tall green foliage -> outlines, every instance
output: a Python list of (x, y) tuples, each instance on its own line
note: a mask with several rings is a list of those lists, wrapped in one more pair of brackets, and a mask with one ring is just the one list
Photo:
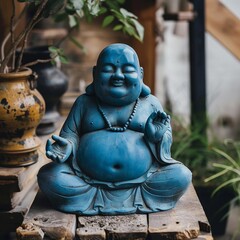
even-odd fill
[(224, 146), (221, 148), (215, 148), (217, 147), (212, 148), (213, 151), (216, 155), (216, 159), (218, 159), (218, 161), (212, 164), (216, 171), (216, 173), (209, 177), (205, 179), (205, 182), (208, 182), (213, 181), (217, 182), (217, 186), (214, 192), (215, 193), (226, 187), (231, 187), (234, 191), (236, 194), (235, 200), (239, 201), (240, 199), (240, 142), (231, 140), (226, 140)]
[(173, 116), (173, 136), (172, 153), (172, 157), (177, 160), (181, 161), (183, 163), (192, 171), (193, 175), (193, 180), (203, 181), (204, 177), (203, 177), (206, 173), (208, 166), (210, 155), (208, 143), (206, 138), (204, 134), (202, 134), (202, 126), (196, 127), (192, 130), (190, 126), (184, 126), (180, 120)]
[[(114, 1), (108, 0), (32, 0), (17, 0), (26, 5), (22, 13), (17, 17), (15, 13), (15, 0), (11, 0), (13, 10), (8, 34), (1, 44), (0, 67), (0, 72), (4, 73), (9, 72), (9, 69), (16, 72), (21, 69), (22, 56), (30, 33), (35, 25), (46, 18), (53, 17), (56, 22), (65, 22), (68, 27), (67, 28), (69, 32), (69, 40), (73, 42), (78, 48), (82, 48), (82, 45), (74, 37), (71, 33), (73, 29), (79, 29), (81, 19), (85, 18), (86, 20), (91, 22), (95, 17), (103, 16), (102, 25), (104, 27), (109, 26), (111, 23), (113, 31), (120, 31), (141, 41), (143, 40), (144, 30), (142, 26), (137, 20), (137, 16), (123, 8), (125, 0), (118, 0)], [(28, 21), (24, 30), (16, 37), (15, 31), (24, 14), (30, 8), (32, 12), (32, 18)], [(56, 49), (60, 46), (56, 46), (48, 49), (51, 51), (53, 59), (57, 58), (64, 63), (68, 62), (61, 49)], [(11, 46), (7, 52), (5, 47), (8, 40)], [(16, 49), (20, 49), (20, 53), (16, 62)]]

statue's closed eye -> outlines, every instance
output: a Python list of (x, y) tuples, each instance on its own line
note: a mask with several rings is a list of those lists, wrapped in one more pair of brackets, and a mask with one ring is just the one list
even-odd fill
[(123, 69), (123, 73), (129, 73), (136, 72), (136, 69), (132, 66), (125, 66)]
[(114, 72), (114, 68), (110, 65), (106, 65), (108, 66), (104, 66), (102, 69), (102, 72), (109, 73), (110, 73)]

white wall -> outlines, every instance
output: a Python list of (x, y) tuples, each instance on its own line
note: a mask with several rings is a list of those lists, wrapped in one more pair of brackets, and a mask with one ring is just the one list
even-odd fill
[[(207, 108), (207, 112), (210, 123), (210, 130), (214, 136), (220, 139), (231, 138), (240, 139), (240, 62), (214, 38), (210, 34), (206, 33), (206, 62)], [(187, 23), (176, 24), (175, 22), (164, 22), (164, 42), (157, 45), (156, 90), (156, 94), (164, 104), (168, 97), (171, 103), (173, 113), (179, 116), (187, 123), (189, 124), (190, 112), (189, 60)], [(235, 14), (240, 16), (240, 0), (221, 0), (227, 2), (228, 6), (232, 5)], [(180, 34), (175, 34), (180, 30)]]
[(184, 31), (187, 27), (186, 23), (180, 27), (182, 28), (185, 33), (184, 35), (177, 35), (173, 33), (176, 29), (176, 22), (165, 22), (164, 41), (158, 44), (157, 48), (156, 85), (156, 94), (165, 106), (166, 101), (170, 102), (172, 113), (177, 116), (181, 118), (184, 123), (188, 124), (190, 117), (190, 104), (189, 65), (188, 37), (186, 36), (187, 31)]
[(207, 80), (207, 87), (208, 91), (207, 98), (208, 113), (210, 120), (211, 124), (211, 128), (214, 134), (220, 138), (236, 138), (240, 139), (240, 62), (227, 50), (217, 41), (210, 35), (206, 33), (206, 46)]

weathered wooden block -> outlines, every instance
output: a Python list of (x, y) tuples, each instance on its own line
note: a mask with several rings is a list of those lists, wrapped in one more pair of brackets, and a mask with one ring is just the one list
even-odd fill
[(16, 235), (17, 235), (19, 240), (24, 239), (29, 239), (40, 240), (44, 239), (44, 233), (41, 228), (30, 223), (25, 223), (27, 224), (21, 224), (23, 225), (16, 229)]
[(36, 176), (31, 179), (29, 179), (29, 183), (28, 184), (22, 191), (18, 192), (12, 192), (14, 193), (8, 192), (3, 192), (1, 193), (0, 204), (0, 211), (6, 211), (10, 210), (14, 208), (21, 203), (27, 194), (29, 194), (30, 191), (32, 191), (33, 186), (37, 186), (37, 180)]
[(131, 214), (133, 215), (110, 216), (82, 216), (78, 217), (78, 227), (76, 233), (80, 240), (90, 240), (94, 239), (99, 240), (111, 239), (113, 240), (117, 239), (140, 240), (146, 239), (147, 235), (147, 215), (139, 214)]
[(27, 167), (11, 168), (0, 167), (0, 192), (4, 193), (8, 193), (19, 192), (23, 190), (36, 175), (41, 166), (45, 164), (45, 158), (43, 157), (41, 152), (39, 152), (39, 158), (38, 162), (34, 164)]
[(80, 240), (105, 240), (106, 238), (106, 233), (104, 229), (97, 227), (90, 227), (92, 228), (86, 227), (80, 227), (82, 228), (77, 228), (76, 233)]
[(17, 227), (21, 225), (33, 202), (38, 190), (38, 186), (36, 182), (35, 183), (30, 190), (23, 199), (21, 203), (16, 206), (16, 207), (9, 211), (1, 211), (0, 214), (0, 232), (10, 232), (15, 231)]
[(194, 189), (192, 185), (191, 185), (188, 190), (180, 200), (174, 209), (167, 211), (149, 214), (149, 234), (152, 239), (172, 239), (176, 240), (189, 239), (194, 239), (198, 237), (203, 232), (210, 233), (207, 235), (211, 236), (210, 232), (211, 230), (208, 221)]
[(74, 239), (75, 235), (76, 227), (76, 216), (73, 214), (66, 214), (53, 209), (43, 194), (39, 192), (28, 214), (25, 218), (23, 223), (16, 231), (17, 235), (17, 239), (25, 240), (30, 239), (42, 239), (39, 237), (43, 236), (39, 233), (43, 232), (45, 236), (41, 238), (43, 239), (48, 238), (58, 240), (70, 240)]

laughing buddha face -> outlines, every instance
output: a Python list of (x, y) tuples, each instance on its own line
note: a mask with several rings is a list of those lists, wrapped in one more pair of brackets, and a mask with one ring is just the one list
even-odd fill
[(136, 52), (132, 48), (124, 44), (112, 44), (103, 50), (99, 56), (97, 64), (93, 69), (93, 80), (95, 92), (98, 98), (103, 102), (111, 105), (118, 106), (123, 106), (131, 103), (137, 100), (142, 90), (143, 82), (143, 68), (139, 66), (139, 61)]

